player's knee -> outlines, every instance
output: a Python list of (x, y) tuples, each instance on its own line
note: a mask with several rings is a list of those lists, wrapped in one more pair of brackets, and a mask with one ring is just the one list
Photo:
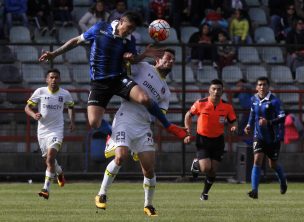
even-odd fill
[(127, 155), (122, 154), (120, 155), (115, 155), (115, 163), (119, 166), (121, 166), (127, 157)]

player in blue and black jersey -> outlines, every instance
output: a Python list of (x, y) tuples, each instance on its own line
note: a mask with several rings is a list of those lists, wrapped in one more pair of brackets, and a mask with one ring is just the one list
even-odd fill
[(100, 124), (107, 105), (113, 95), (117, 95), (123, 98), (146, 106), (149, 112), (157, 118), (169, 132), (182, 139), (187, 136), (187, 131), (183, 128), (175, 125), (169, 122), (160, 108), (136, 83), (129, 78), (123, 68), (124, 60), (134, 63), (138, 62), (147, 57), (152, 57), (154, 58), (163, 56), (163, 50), (148, 46), (142, 54), (137, 54), (135, 46), (135, 39), (131, 34), (141, 22), (140, 18), (135, 12), (126, 12), (120, 20), (116, 20), (111, 23), (101, 22), (97, 23), (84, 33), (77, 37), (70, 39), (62, 46), (52, 52), (46, 51), (39, 59), (39, 61), (46, 61), (54, 59), (55, 57), (68, 51), (86, 41), (90, 42), (91, 49), (90, 54), (90, 66), (91, 88), (88, 100), (88, 119), (89, 123), (92, 128), (98, 128)]
[(259, 77), (256, 82), (256, 87), (257, 93), (251, 99), (251, 109), (248, 123), (244, 130), (246, 134), (250, 134), (251, 128), (254, 128), (254, 140), (253, 144), (254, 160), (254, 164), (252, 169), (251, 180), (252, 190), (248, 194), (250, 198), (257, 199), (258, 197), (258, 188), (261, 170), (261, 166), (265, 155), (269, 158), (269, 166), (275, 171), (280, 183), (280, 190), (281, 194), (285, 194), (287, 190), (287, 181), (282, 166), (278, 163), (278, 159), (280, 150), (280, 143), (282, 140), (282, 129), (285, 118), (285, 114), (283, 110), (281, 110), (281, 101), (273, 95), (269, 90), (269, 81), (267, 77)]

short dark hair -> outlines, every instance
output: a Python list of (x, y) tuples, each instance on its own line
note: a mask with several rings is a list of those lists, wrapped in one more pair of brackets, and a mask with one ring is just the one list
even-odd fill
[(58, 74), (60, 77), (60, 71), (58, 69), (54, 68), (50, 69), (46, 72), (46, 77), (47, 77), (49, 73), (53, 72)]
[(164, 52), (168, 52), (174, 55), (175, 57), (176, 51), (174, 49), (170, 48), (166, 48), (165, 47)]
[(137, 13), (132, 11), (128, 11), (124, 13), (122, 17), (124, 17), (128, 19), (129, 22), (130, 20), (130, 22), (135, 24), (137, 26), (141, 26), (142, 24), (142, 20), (141, 16)]
[(268, 78), (269, 77), (262, 76), (260, 77), (258, 77), (256, 81), (256, 85), (258, 82), (259, 81), (266, 81), (268, 86), (269, 84), (270, 86), (270, 82)]
[(213, 79), (210, 83), (210, 85), (221, 85), (223, 88), (223, 82), (219, 79)]

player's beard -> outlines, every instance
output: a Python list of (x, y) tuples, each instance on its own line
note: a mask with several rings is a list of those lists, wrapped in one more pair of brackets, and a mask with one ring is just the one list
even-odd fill
[(159, 71), (165, 75), (169, 74), (172, 70), (172, 68), (160, 68)]

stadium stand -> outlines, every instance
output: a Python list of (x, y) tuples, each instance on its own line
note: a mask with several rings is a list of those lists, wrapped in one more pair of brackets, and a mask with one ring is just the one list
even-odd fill
[(232, 83), (236, 83), (239, 79), (243, 78), (242, 72), (240, 68), (237, 66), (233, 65), (231, 66), (227, 66), (223, 68), (222, 73), (222, 80), (227, 83), (231, 84)]
[(262, 27), (257, 27), (254, 32), (254, 41), (259, 44), (276, 43), (275, 36), (273, 31), (270, 27), (264, 26), (260, 26)]
[(282, 51), (280, 47), (263, 47), (262, 49), (261, 58), (262, 56), (262, 61), (266, 63), (267, 64), (280, 64), (284, 63), (284, 60)]
[(184, 43), (188, 43), (190, 38), (192, 34), (199, 31), (199, 28), (198, 27), (190, 26), (183, 26), (180, 28), (181, 36), (181, 42)]
[(1, 72), (0, 79), (1, 82), (9, 84), (22, 83), (23, 79), (19, 68), (17, 66), (13, 65), (2, 65), (0, 68), (0, 74)]
[(16, 55), (17, 59), (18, 60), (23, 63), (37, 63), (38, 59), (38, 51), (36, 47), (27, 45), (18, 45), (14, 47), (14, 51)]
[(260, 60), (258, 52), (256, 48), (254, 47), (239, 47), (238, 52), (238, 60), (242, 63), (260, 63)]
[(16, 58), (15, 57), (12, 51), (8, 46), (4, 45), (0, 45), (0, 63), (14, 63)]
[(37, 83), (44, 84), (45, 82), (45, 72), (41, 65), (39, 64), (22, 64), (22, 73), (24, 81), (28, 83)]
[(77, 64), (82, 63), (87, 63), (88, 60), (86, 48), (83, 46), (79, 46), (73, 49), (74, 50), (68, 51), (65, 55), (66, 61), (69, 63), (73, 63)]
[(10, 29), (9, 34), (9, 39), (10, 43), (30, 43), (32, 42), (29, 29), (27, 27), (19, 26), (14, 26)]
[(218, 74), (216, 69), (212, 66), (206, 65), (207, 66), (203, 66), (200, 70), (199, 68), (197, 72), (197, 76), (196, 78), (198, 82), (205, 84), (207, 84), (211, 82), (211, 80), (218, 78)]
[(267, 19), (265, 11), (261, 8), (250, 8), (248, 14), (249, 12), (249, 16), (253, 26), (260, 26), (267, 25), (268, 22)]
[(247, 65), (245, 69), (246, 79), (251, 83), (255, 83), (257, 78), (263, 76), (268, 77), (267, 72), (265, 68), (265, 67), (258, 65), (248, 65), (248, 67)]
[(277, 84), (292, 84), (294, 81), (292, 77), (292, 74), (289, 67), (287, 66), (281, 65), (277, 65), (279, 66), (271, 66), (270, 77), (271, 81)]

